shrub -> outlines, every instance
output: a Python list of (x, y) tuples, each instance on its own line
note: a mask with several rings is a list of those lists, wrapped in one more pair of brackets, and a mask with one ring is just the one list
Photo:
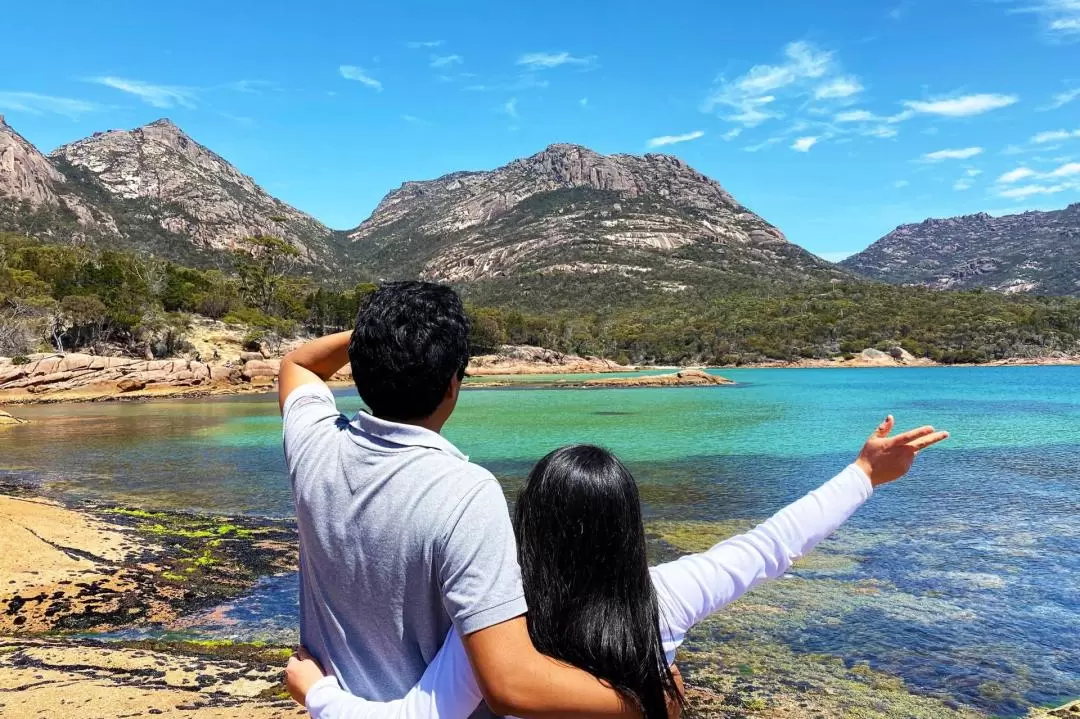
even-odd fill
[(25, 365), (31, 362), (30, 358), (23, 355), (18, 355), (12, 358), (12, 365)]

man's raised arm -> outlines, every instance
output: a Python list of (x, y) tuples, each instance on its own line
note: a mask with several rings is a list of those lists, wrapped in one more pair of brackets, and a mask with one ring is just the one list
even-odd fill
[(636, 704), (588, 673), (541, 654), (535, 649), (529, 636), (525, 617), (521, 616), (461, 637), (481, 691), (490, 709), (497, 714), (537, 719), (551, 717), (611, 719), (617, 717), (640, 719), (641, 713)]
[(306, 384), (323, 383), (349, 363), (348, 349), (352, 334), (349, 330), (323, 337), (307, 343), (285, 355), (281, 362), (279, 377), (279, 407), (283, 409), (287, 398), (297, 388)]

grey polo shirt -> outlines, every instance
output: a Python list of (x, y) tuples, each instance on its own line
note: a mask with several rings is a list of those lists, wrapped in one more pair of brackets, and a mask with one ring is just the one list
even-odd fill
[(465, 635), (526, 613), (514, 536), (505, 499), (497, 481), (439, 434), (418, 427), (390, 422), (360, 412), (351, 421), (338, 412), (332, 393), (324, 384), (307, 384), (291, 392), (283, 409), (285, 455), (293, 488), (300, 540), (300, 641), (351, 692), (374, 701), (400, 698), (417, 682), (440, 647), (451, 625)]

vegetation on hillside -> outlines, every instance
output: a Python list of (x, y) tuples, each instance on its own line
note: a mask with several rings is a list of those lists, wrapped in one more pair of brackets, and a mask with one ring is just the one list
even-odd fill
[[(835, 357), (873, 347), (888, 351), (898, 348), (942, 362), (980, 362), (1011, 357), (1080, 352), (1080, 299), (1004, 295), (982, 291), (944, 292), (855, 281), (813, 281), (791, 284), (709, 274), (677, 291), (666, 288), (647, 289), (639, 279), (608, 272), (596, 275), (525, 273), (462, 286), (472, 320), (474, 349), (484, 352), (505, 343), (537, 345), (566, 352), (604, 356), (626, 362), (735, 364), (769, 360)], [(295, 249), (277, 237), (250, 237), (226, 269), (197, 269), (130, 252), (73, 244), (47, 244), (21, 235), (0, 233), (0, 355), (19, 355), (45, 348), (118, 350), (162, 357), (184, 349), (183, 335), (195, 314), (249, 327), (251, 343), (304, 333), (322, 334), (351, 327), (359, 302), (375, 285), (361, 284), (345, 289), (320, 286), (293, 273)]]
[(115, 349), (140, 355), (169, 356), (184, 348), (183, 337), (196, 314), (250, 328), (250, 343), (291, 336), (300, 330), (323, 333), (351, 327), (361, 297), (375, 288), (372, 284), (334, 291), (315, 286), (309, 280), (291, 275), (290, 269), (296, 250), (279, 238), (261, 237), (247, 239), (245, 249), (233, 253), (232, 267), (227, 270), (191, 268), (131, 252), (77, 244), (47, 244), (18, 234), (0, 233), (0, 355), (20, 355), (42, 349), (89, 349), (104, 352)]

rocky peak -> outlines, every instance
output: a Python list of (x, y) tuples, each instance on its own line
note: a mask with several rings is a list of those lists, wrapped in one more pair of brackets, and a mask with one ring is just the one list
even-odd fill
[(197, 245), (219, 250), (235, 248), (241, 238), (263, 234), (280, 235), (296, 244), (310, 262), (325, 249), (332, 232), (313, 218), (274, 198), (223, 158), (194, 140), (166, 117), (132, 130), (112, 130), (60, 147), (51, 154), (53, 158), (90, 173), (107, 192), (122, 200), (149, 199), (156, 204), (157, 221), (165, 231), (189, 237)]
[(430, 181), (408, 182), (386, 196), (369, 219), (350, 233), (356, 258), (382, 277), (421, 276), (442, 281), (463, 282), (498, 277), (518, 272), (588, 274), (608, 273), (625, 278), (641, 278), (666, 291), (682, 291), (687, 272), (743, 272), (731, 268), (758, 265), (788, 276), (837, 273), (830, 266), (787, 242), (781, 232), (739, 204), (722, 186), (676, 158), (665, 155), (604, 155), (578, 145), (559, 143), (490, 171), (454, 173)]
[(1075, 270), (1080, 264), (1080, 203), (1057, 211), (1034, 211), (995, 217), (984, 212), (958, 217), (926, 220), (917, 224), (901, 225), (863, 251), (841, 262), (841, 266), (874, 279), (906, 284), (921, 284), (940, 289), (960, 289), (980, 287), (1006, 292), (1034, 292), (1046, 294), (1080, 294), (1080, 277)]
[(57, 186), (64, 182), (64, 178), (36, 148), (6, 123), (0, 114), (0, 198), (7, 198), (28, 202), (33, 206), (57, 204), (58, 200)]

